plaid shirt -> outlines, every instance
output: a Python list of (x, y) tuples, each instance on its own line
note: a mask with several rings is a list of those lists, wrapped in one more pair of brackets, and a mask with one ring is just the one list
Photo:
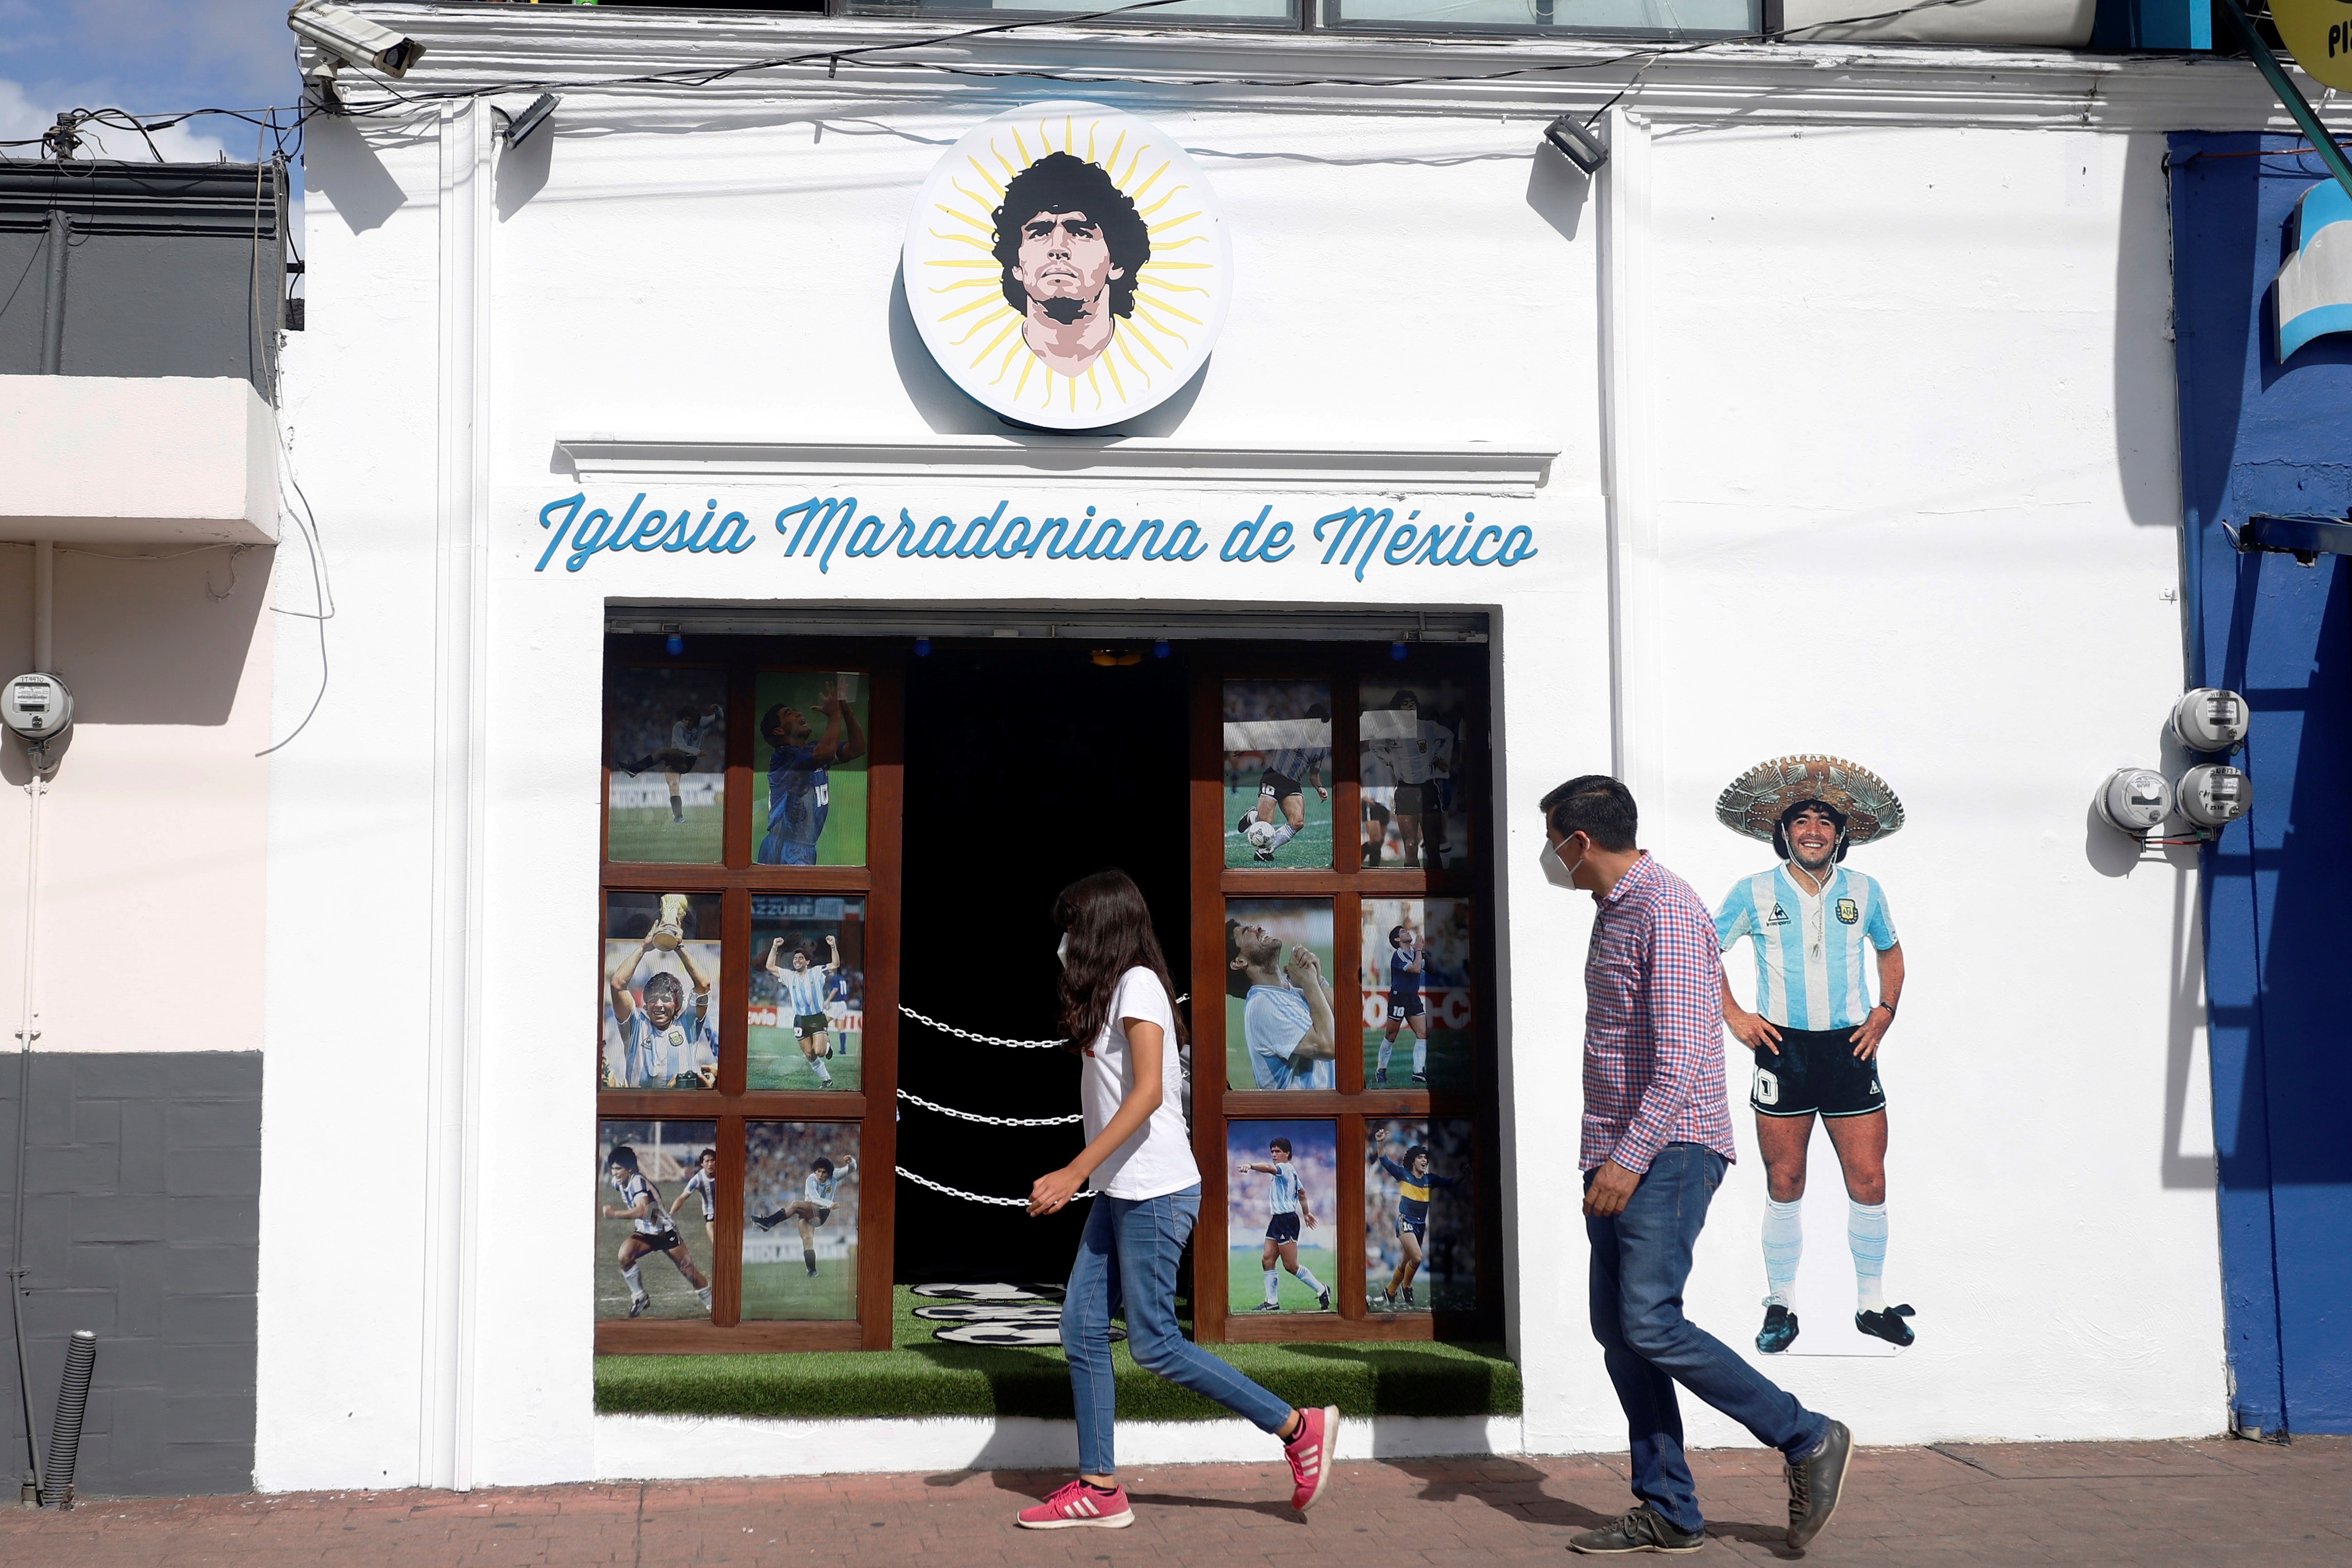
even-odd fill
[(1610, 1160), (1637, 1173), (1645, 1173), (1660, 1148), (1671, 1142), (1698, 1142), (1731, 1160), (1736, 1158), (1727, 1100), (1720, 989), (1720, 952), (1710, 911), (1690, 887), (1644, 852), (1601, 903), (1592, 931), (1586, 971), (1588, 1003), (1580, 1166), (1588, 1171)]

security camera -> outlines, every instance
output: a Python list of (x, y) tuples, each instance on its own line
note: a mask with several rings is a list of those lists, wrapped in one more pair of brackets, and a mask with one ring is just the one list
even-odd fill
[(2155, 830), (2174, 807), (2174, 790), (2160, 773), (2146, 768), (2122, 768), (2108, 777), (2096, 798), (2096, 807), (2103, 819), (2120, 831), (2138, 838)]
[(2200, 827), (2218, 828), (2245, 815), (2252, 804), (2251, 778), (2242, 771), (2224, 764), (2210, 763), (2190, 768), (2181, 777), (2177, 792), (2181, 813)]
[(368, 67), (394, 79), (403, 78), (425, 50), (421, 44), (383, 26), (345, 7), (320, 0), (301, 0), (289, 12), (289, 28), (344, 64)]
[(73, 699), (64, 682), (53, 674), (35, 672), (14, 678), (0, 693), (0, 721), (23, 740), (28, 752), (37, 759), (44, 758), (48, 746), (69, 728), (72, 722)]
[(2250, 708), (2238, 692), (2221, 689), (2203, 688), (2189, 690), (2178, 700), (2170, 715), (2169, 727), (2174, 737), (2189, 751), (2204, 753), (2221, 753), (2231, 751), (2246, 738), (2250, 725)]

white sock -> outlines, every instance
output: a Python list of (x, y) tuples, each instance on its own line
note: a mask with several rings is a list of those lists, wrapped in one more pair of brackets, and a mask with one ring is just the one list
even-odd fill
[(1320, 1296), (1325, 1289), (1309, 1268), (1302, 1265), (1297, 1271), (1297, 1278), (1310, 1290)]
[(1268, 846), (1269, 849), (1277, 851), (1297, 833), (1297, 829), (1284, 822), (1276, 825)]
[(1269, 1304), (1278, 1302), (1278, 1287), (1279, 1274), (1277, 1270), (1269, 1268), (1264, 1271), (1265, 1299)]
[(712, 1308), (712, 1288), (707, 1285), (696, 1290), (697, 1297), (707, 1311)]
[(1793, 1287), (1802, 1250), (1801, 1200), (1784, 1204), (1767, 1199), (1763, 1226), (1763, 1247), (1769, 1290), (1767, 1304), (1775, 1304), (1787, 1308), (1793, 1305)]
[(643, 1283), (639, 1267), (633, 1265), (623, 1268), (621, 1272), (629, 1288), (633, 1298), (641, 1298), (646, 1296), (646, 1292)]
[(1849, 1200), (1849, 1239), (1855, 1267), (1858, 1312), (1877, 1312), (1885, 1309), (1882, 1281), (1888, 1234), (1886, 1205), (1865, 1205)]
[(1413, 1047), (1413, 1070), (1416, 1075), (1425, 1076), (1427, 1061), (1428, 1046), (1425, 1038), (1417, 1037)]
[(1392, 1037), (1384, 1037), (1379, 1046), (1377, 1065), (1380, 1070), (1385, 1071), (1390, 1064), (1395, 1042)]
[(829, 1071), (822, 1058), (813, 1058), (813, 1065), (821, 1082), (829, 1085), (832, 1081)]

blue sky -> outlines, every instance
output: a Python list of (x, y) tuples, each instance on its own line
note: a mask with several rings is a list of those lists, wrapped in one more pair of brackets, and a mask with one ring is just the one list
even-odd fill
[[(0, 141), (39, 135), (61, 109), (115, 107), (145, 116), (207, 106), (247, 109), (294, 104), (299, 97), (293, 37), (284, 24), (289, 0), (0, 0)], [(210, 162), (225, 150), (238, 162), (253, 159), (256, 144), (252, 127), (208, 116), (156, 139), (167, 158)], [(149, 155), (137, 136), (101, 132), (104, 156), (143, 159)], [(35, 149), (9, 149), (10, 156), (28, 156)]]

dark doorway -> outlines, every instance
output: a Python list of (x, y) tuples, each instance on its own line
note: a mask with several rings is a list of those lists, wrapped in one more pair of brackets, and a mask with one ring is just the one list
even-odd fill
[[(1069, 880), (1108, 865), (1127, 870), (1149, 900), (1178, 987), (1188, 968), (1187, 671), (1181, 644), (1159, 658), (1143, 644), (1136, 664), (1098, 666), (1084, 645), (1058, 642), (1035, 646), (947, 645), (909, 661), (906, 694), (901, 995), (908, 1005), (944, 1023), (986, 1035), (1037, 1039), (1055, 1034), (1056, 940), (1051, 901)], [(1058, 1281), (1067, 1274), (1087, 1205), (1037, 1221), (1018, 1209), (970, 1204), (902, 1181), (897, 1207), (896, 1268), (899, 1281)], [(1067, 1053), (971, 1043), (908, 1018), (900, 1025), (900, 1082), (908, 1092), (959, 1110), (1005, 1117), (1051, 1117), (1077, 1111), (1076, 1067)], [(971, 1192), (1016, 1197), (1084, 1147), (1080, 1127), (1003, 1128), (974, 1124), (901, 1103), (898, 1159), (908, 1171)]]

